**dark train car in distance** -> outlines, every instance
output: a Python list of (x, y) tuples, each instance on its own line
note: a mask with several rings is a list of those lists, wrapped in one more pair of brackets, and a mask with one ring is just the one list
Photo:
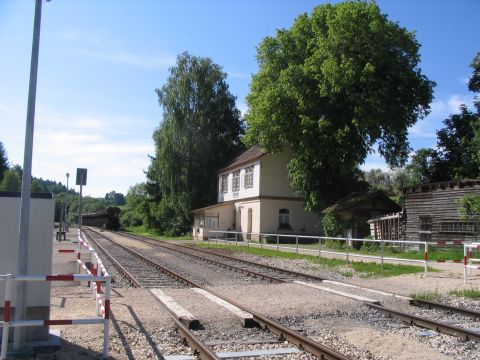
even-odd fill
[(82, 214), (82, 224), (86, 226), (91, 226), (105, 228), (111, 230), (118, 230), (120, 226), (119, 215), (121, 211), (119, 207), (109, 207), (105, 209), (95, 213)]

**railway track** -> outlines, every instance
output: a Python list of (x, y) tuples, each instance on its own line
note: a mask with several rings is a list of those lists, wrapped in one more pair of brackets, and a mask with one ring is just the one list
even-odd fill
[[(455, 307), (445, 304), (417, 299), (412, 298), (401, 294), (392, 293), (339, 281), (334, 281), (317, 276), (279, 268), (218, 253), (206, 250), (178, 244), (174, 244), (156, 240), (152, 240), (144, 237), (121, 232), (122, 235), (189, 256), (202, 261), (216, 264), (219, 266), (248, 274), (255, 277), (259, 277), (272, 282), (298, 282), (299, 279), (314, 282), (322, 283), (322, 285), (330, 285), (330, 288), (347, 288), (365, 291), (383, 296), (387, 296), (409, 301), (410, 305), (439, 310), (444, 312), (457, 314), (475, 319), (480, 319), (480, 312), (471, 309)], [(370, 308), (394, 318), (398, 319), (410, 325), (414, 325), (461, 338), (465, 340), (472, 340), (480, 342), (480, 333), (460, 327), (447, 324), (441, 321), (421, 317), (394, 309), (388, 308), (377, 303), (363, 302)]]
[[(300, 349), (305, 351), (321, 359), (332, 360), (346, 360), (349, 358), (332, 349), (300, 334), (264, 316), (249, 309), (244, 306), (213, 291), (205, 288), (191, 280), (167, 269), (158, 263), (152, 260), (147, 258), (139, 253), (120, 244), (100, 233), (89, 229), (87, 232), (94, 243), (99, 244), (98, 237), (102, 237), (113, 243), (127, 252), (151, 266), (150, 271), (152, 267), (167, 274), (172, 278), (188, 286), (201, 289), (251, 314), (255, 323), (263, 329), (271, 332), (277, 335), (281, 339), (295, 345)], [(174, 320), (179, 330), (183, 335), (190, 346), (199, 357), (203, 359), (218, 359), (218, 356), (175, 317), (171, 316)], [(126, 271), (125, 277), (132, 278), (137, 277), (127, 270), (126, 266), (120, 265), (119, 261), (111, 262), (121, 266), (117, 269), (121, 272)], [(103, 247), (103, 253), (108, 255), (115, 260), (115, 256), (111, 254), (107, 248)], [(139, 286), (144, 287), (141, 280), (137, 279)], [(92, 237), (92, 233), (97, 235)], [(167, 312), (172, 315), (170, 311)]]
[[(109, 241), (99, 233), (94, 231), (88, 232), (89, 238), (112, 262), (120, 273), (130, 282), (135, 286), (147, 288), (172, 287), (180, 287), (190, 286), (190, 284), (184, 281), (179, 281), (171, 276), (170, 272), (163, 267), (157, 264), (140, 254), (119, 244)], [(159, 271), (152, 271), (153, 268)], [(179, 278), (180, 276), (176, 274)]]

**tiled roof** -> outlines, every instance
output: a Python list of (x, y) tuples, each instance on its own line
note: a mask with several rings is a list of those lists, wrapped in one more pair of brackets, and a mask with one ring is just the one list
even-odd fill
[(255, 160), (259, 158), (265, 154), (259, 145), (255, 145), (250, 148), (238, 156), (230, 163), (224, 167), (218, 170), (217, 173), (223, 172), (250, 162)]

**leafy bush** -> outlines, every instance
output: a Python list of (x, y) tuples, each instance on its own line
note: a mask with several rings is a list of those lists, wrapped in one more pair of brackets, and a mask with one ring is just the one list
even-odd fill
[(344, 233), (344, 225), (342, 221), (339, 216), (331, 212), (325, 214), (322, 219), (322, 223), (324, 235), (328, 237), (342, 237)]
[(381, 245), (380, 243), (370, 242), (364, 242), (361, 248), (361, 249), (363, 252), (372, 253), (377, 253), (380, 251)]

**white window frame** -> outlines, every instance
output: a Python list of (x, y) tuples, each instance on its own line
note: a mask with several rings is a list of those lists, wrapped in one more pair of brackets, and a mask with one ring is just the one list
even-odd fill
[(278, 213), (279, 217), (279, 221), (278, 228), (281, 229), (291, 229), (290, 216), (290, 210), (285, 208), (281, 208), (283, 209), (279, 209)]
[(239, 170), (232, 172), (232, 191), (239, 191), (240, 189), (240, 170)]
[(218, 224), (219, 220), (218, 216), (205, 216), (205, 228), (210, 229), (218, 229)]
[(254, 166), (250, 166), (250, 167), (245, 168), (244, 181), (244, 187), (247, 188), (251, 188), (253, 187), (254, 173)]
[(221, 192), (223, 193), (227, 193), (228, 191), (228, 175), (222, 175), (221, 178)]

